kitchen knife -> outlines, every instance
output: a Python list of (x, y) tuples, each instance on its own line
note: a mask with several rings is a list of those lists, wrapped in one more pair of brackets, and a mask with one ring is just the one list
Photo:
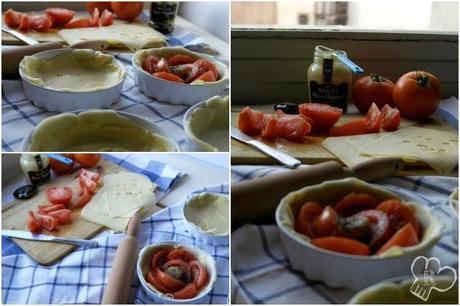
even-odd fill
[(288, 170), (275, 174), (240, 182), (232, 183), (231, 191), (232, 199), (232, 229), (249, 222), (252, 223), (273, 223), (276, 208), (282, 198), (292, 191), (311, 185), (319, 184), (325, 181), (354, 177), (370, 182), (388, 177), (403, 169), (404, 165), (402, 159), (386, 157), (372, 159), (351, 168), (342, 167), (337, 161), (330, 161), (310, 166), (303, 167), (293, 170)]
[(91, 248), (98, 247), (98, 242), (94, 240), (90, 240), (80, 239), (68, 237), (58, 237), (42, 234), (25, 231), (17, 230), (2, 230), (2, 236), (8, 236), (6, 237), (16, 238), (35, 241), (54, 242), (70, 244), (87, 247)]
[(294, 168), (298, 167), (301, 163), (300, 161), (293, 157), (288, 154), (279, 151), (251, 137), (243, 133), (238, 129), (232, 126), (231, 131), (231, 137), (236, 139), (242, 142), (254, 147), (260, 151), (274, 158), (283, 164), (290, 168)]

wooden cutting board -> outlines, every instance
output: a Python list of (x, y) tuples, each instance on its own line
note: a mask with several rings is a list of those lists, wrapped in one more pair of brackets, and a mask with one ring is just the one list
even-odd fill
[[(2, 210), (2, 229), (27, 230), (27, 223), (28, 211), (33, 210), (37, 210), (37, 204), (47, 203), (44, 191), (48, 188), (54, 186), (68, 186), (73, 188), (75, 194), (78, 184), (78, 172), (71, 175), (58, 176), (39, 188), (39, 193), (31, 199), (23, 200), (16, 200), (4, 206)], [(51, 265), (71, 252), (76, 246), (61, 243), (34, 241), (25, 240), (13, 238), (14, 241), (35, 261), (43, 265)], [(61, 225), (58, 232), (53, 232), (43, 231), (43, 234), (66, 237), (88, 239), (94, 236), (105, 228), (104, 226), (87, 221), (80, 217), (80, 210), (73, 210), (72, 217), (73, 222), (68, 225)], [(113, 173), (126, 172), (127, 170), (107, 160), (102, 160), (97, 166), (101, 166), (103, 175)]]
[[(301, 144), (292, 142), (278, 138), (276, 142), (263, 140), (261, 137), (255, 137), (266, 144), (291, 155), (298, 159), (305, 164), (313, 164), (333, 160), (342, 163), (337, 157), (324, 148), (321, 144), (323, 140), (327, 138), (327, 135), (322, 136), (307, 136), (306, 142)], [(231, 141), (231, 160), (232, 164), (253, 165), (277, 165), (279, 162), (254, 148), (232, 138)], [(433, 169), (427, 168), (425, 164), (420, 163), (407, 166), (404, 170), (398, 173), (400, 175), (436, 175)], [(232, 106), (231, 118), (232, 126), (237, 127), (239, 113), (243, 106)], [(445, 129), (453, 129), (447, 123), (434, 119), (430, 121), (430, 127), (442, 130)], [(259, 105), (255, 106), (250, 106), (252, 109), (261, 111), (265, 113), (275, 113), (273, 109), (273, 105)], [(343, 114), (339, 120), (338, 125), (342, 124), (357, 118), (362, 117), (362, 115), (352, 114)], [(401, 127), (405, 127), (417, 124), (407, 119), (402, 119), (401, 123)], [(457, 172), (450, 174), (456, 176)]]

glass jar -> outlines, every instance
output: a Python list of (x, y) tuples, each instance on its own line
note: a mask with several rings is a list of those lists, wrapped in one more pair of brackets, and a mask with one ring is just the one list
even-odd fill
[(34, 185), (39, 185), (44, 183), (50, 179), (50, 166), (48, 157), (44, 154), (38, 154), (26, 153), (21, 156), (20, 160), (20, 164), (25, 176), (30, 183)]
[(174, 30), (174, 24), (176, 15), (177, 15), (179, 4), (178, 2), (152, 2), (150, 10), (150, 26), (156, 30), (164, 34), (171, 34)]
[(352, 73), (350, 69), (335, 56), (336, 52), (346, 56), (345, 51), (331, 49), (324, 46), (315, 46), (314, 59), (308, 70), (307, 76), (309, 96), (309, 102), (316, 103), (324, 103), (336, 107), (342, 108), (346, 112), (347, 108), (347, 104), (350, 99), (352, 82)]

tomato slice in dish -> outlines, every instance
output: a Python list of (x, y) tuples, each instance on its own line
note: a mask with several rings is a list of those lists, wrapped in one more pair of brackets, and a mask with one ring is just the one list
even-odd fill
[(21, 18), (23, 14), (19, 12), (17, 12), (11, 9), (9, 9), (5, 12), (4, 17), (4, 21), (7, 26), (14, 29), (15, 28), (19, 27), (19, 26), (21, 22)]
[(306, 202), (302, 206), (297, 214), (295, 222), (295, 229), (296, 231), (305, 235), (311, 238), (315, 238), (316, 235), (313, 229), (313, 223), (314, 219), (320, 215), (324, 208), (315, 202)]
[(146, 278), (149, 283), (163, 293), (170, 293), (173, 292), (169, 289), (163, 286), (158, 280), (156, 276), (156, 271), (158, 270), (151, 270), (147, 275), (147, 277)]
[(73, 192), (71, 188), (67, 187), (50, 187), (52, 188), (48, 188), (45, 192), (48, 201), (54, 204), (63, 204), (65, 205), (70, 202), (71, 198), (72, 198)]
[(337, 122), (341, 116), (343, 112), (342, 108), (337, 108), (326, 104), (314, 103), (304, 103), (299, 105), (299, 111), (301, 114), (310, 118), (315, 122), (314, 126), (316, 130), (327, 130), (333, 126)]
[(177, 83), (185, 83), (183, 79), (176, 75), (168, 72), (156, 72), (152, 75), (161, 79)]
[(375, 209), (380, 202), (374, 197), (368, 194), (364, 193), (358, 193), (352, 192), (340, 200), (334, 207), (335, 210), (339, 215), (347, 217), (364, 210)]
[(161, 270), (161, 269), (157, 268), (155, 274), (155, 276), (158, 282), (170, 291), (174, 292), (179, 290), (185, 286), (184, 282), (172, 276), (168, 273)]
[(241, 110), (239, 115), (238, 124), (239, 129), (244, 133), (248, 135), (254, 136), (260, 134), (264, 127), (264, 122), (265, 114), (261, 112), (252, 110), (250, 107), (246, 107)]
[(339, 136), (346, 136), (357, 135), (366, 134), (367, 132), (367, 120), (364, 118), (360, 119), (356, 119), (348, 122), (340, 126), (336, 127), (332, 127), (329, 131), (330, 136), (336, 137)]
[(370, 223), (371, 235), (370, 240), (368, 244), (371, 250), (377, 250), (381, 246), (388, 240), (391, 235), (391, 229), (390, 229), (388, 216), (382, 211), (371, 209), (373, 210), (366, 210), (360, 212), (356, 215), (367, 218)]
[(381, 125), (384, 130), (389, 131), (394, 131), (398, 129), (400, 124), (401, 119), (400, 112), (397, 108), (393, 108), (387, 104), (382, 108), (381, 113)]
[(392, 232), (396, 231), (407, 223), (411, 224), (416, 232), (419, 233), (419, 224), (414, 214), (409, 206), (405, 205), (397, 199), (391, 199), (383, 202), (378, 205), (376, 209), (384, 212), (388, 215)]
[(316, 238), (311, 240), (311, 243), (317, 247), (341, 253), (366, 256), (370, 255), (370, 250), (367, 245), (356, 240), (342, 237), (329, 236), (329, 237)]
[(380, 132), (381, 124), (381, 113), (378, 107), (375, 103), (374, 103), (373, 102), (369, 109), (366, 118), (366, 125), (367, 133), (378, 133)]
[(53, 217), (56, 218), (59, 225), (66, 224), (70, 224), (72, 221), (72, 216), (71, 218), (72, 212), (70, 209), (61, 209), (59, 210), (53, 211), (48, 213), (48, 215)]
[(178, 291), (173, 293), (173, 297), (176, 299), (187, 299), (195, 297), (198, 293), (198, 289), (197, 289), (195, 284), (194, 283), (190, 283), (185, 286), (185, 287)]
[(74, 11), (63, 8), (49, 8), (45, 10), (46, 15), (50, 17), (51, 18), (53, 22), (53, 26), (62, 26), (66, 24), (71, 21), (75, 14), (75, 12)]
[(185, 64), (190, 64), (194, 62), (195, 60), (194, 58), (188, 55), (182, 54), (177, 54), (173, 56), (169, 58), (168, 58), (167, 62), (168, 60), (169, 65), (173, 66)]
[(156, 65), (160, 59), (157, 57), (153, 55), (148, 55), (145, 59), (142, 65), (143, 69), (151, 74), (155, 73)]
[(172, 261), (170, 260), (178, 259), (182, 260), (186, 262), (190, 262), (191, 261), (196, 260), (195, 256), (189, 252), (180, 247), (172, 250), (167, 256), (167, 261)]
[(411, 224), (407, 223), (394, 234), (376, 253), (378, 255), (384, 252), (390, 248), (394, 246), (406, 247), (415, 245), (420, 242), (417, 233)]
[(339, 232), (338, 221), (339, 223), (339, 216), (331, 206), (326, 206), (318, 217), (314, 220), (313, 225), (313, 230), (317, 237), (332, 236), (336, 236)]
[(205, 82), (215, 82), (216, 80), (216, 79), (212, 71), (209, 71), (204, 73), (195, 80), (201, 80)]
[(194, 260), (190, 262), (190, 265), (192, 273), (194, 283), (197, 289), (199, 290), (205, 286), (208, 281), (209, 278), (207, 269), (198, 261)]
[(29, 211), (27, 225), (29, 231), (34, 232), (40, 232), (42, 227), (42, 223), (41, 222), (35, 215), (32, 211)]

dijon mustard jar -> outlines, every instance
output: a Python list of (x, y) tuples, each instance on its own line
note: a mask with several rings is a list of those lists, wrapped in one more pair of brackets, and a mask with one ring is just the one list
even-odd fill
[(347, 58), (347, 53), (341, 50), (336, 50), (320, 45), (315, 47), (313, 63), (309, 67), (307, 75), (309, 98), (309, 102), (316, 103), (324, 103), (332, 106), (342, 108), (346, 113), (347, 105), (351, 95), (352, 77), (352, 72), (361, 73), (365, 71)]

